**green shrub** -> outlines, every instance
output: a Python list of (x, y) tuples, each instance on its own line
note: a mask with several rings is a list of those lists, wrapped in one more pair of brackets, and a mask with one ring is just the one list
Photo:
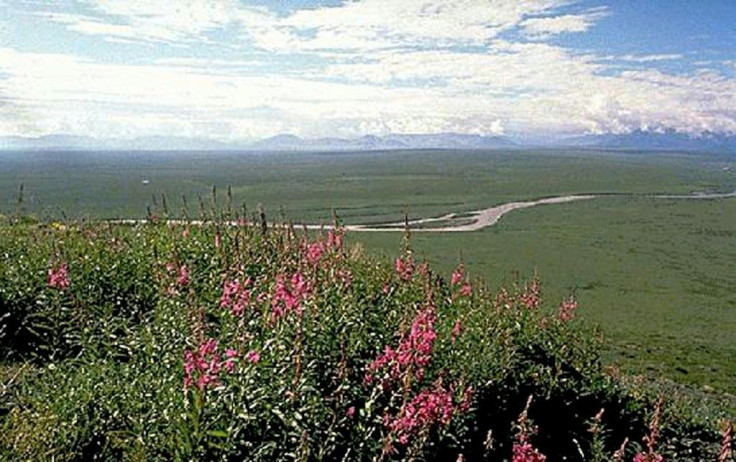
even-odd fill
[[(2, 346), (7, 365), (28, 364), (21, 380), (7, 380), (0, 447), (9, 460), (391, 460), (414, 458), (433, 460), (501, 460), (527, 444), (554, 460), (593, 460), (592, 454), (612, 454), (625, 438), (642, 442), (654, 397), (605, 372), (599, 358), (599, 335), (574, 318), (574, 303), (546, 305), (540, 298), (538, 279), (493, 293), (479, 281), (470, 281), (460, 268), (448, 282), (414, 260), (406, 248), (392, 268), (363, 256), (357, 247), (344, 246), (341, 231), (308, 237), (284, 226), (268, 231), (216, 222), (203, 225), (179, 224), (56, 226), (18, 225), (0, 227), (0, 247), (3, 258), (0, 297), (4, 314)], [(713, 428), (675, 413), (676, 420), (662, 420), (663, 452), (680, 460), (699, 460), (716, 440)], [(539, 427), (537, 433), (512, 427), (520, 413)], [(590, 433), (591, 420), (603, 407), (606, 411), (596, 425), (606, 430)], [(685, 435), (696, 435), (683, 446)]]

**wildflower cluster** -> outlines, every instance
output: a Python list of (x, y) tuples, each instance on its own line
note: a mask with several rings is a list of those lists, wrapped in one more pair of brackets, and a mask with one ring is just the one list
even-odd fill
[(184, 384), (185, 388), (195, 387), (201, 391), (208, 387), (213, 387), (218, 384), (221, 372), (231, 373), (234, 368), (237, 355), (237, 351), (233, 349), (227, 349), (221, 357), (218, 351), (218, 342), (214, 339), (208, 339), (201, 344), (197, 349), (184, 351), (184, 365), (185, 375)]
[(407, 445), (411, 436), (430, 428), (435, 422), (444, 425), (449, 424), (455, 409), (452, 392), (444, 389), (439, 379), (431, 389), (427, 389), (422, 391), (403, 407), (395, 418), (391, 418), (388, 414), (384, 416), (384, 423), (396, 436), (400, 444)]
[(404, 281), (408, 281), (412, 279), (413, 274), (414, 270), (414, 263), (410, 253), (396, 258), (394, 264), (395, 271), (399, 278)]
[(419, 381), (423, 379), (425, 367), (430, 363), (433, 346), (437, 336), (435, 329), (436, 315), (434, 307), (430, 305), (417, 313), (413, 321), (408, 335), (403, 338), (396, 350), (387, 345), (382, 353), (368, 367), (368, 372), (365, 376), (365, 383), (371, 383), (375, 373), (384, 368), (388, 370), (390, 378), (395, 380), (412, 374)]
[(535, 274), (531, 284), (526, 284), (525, 289), (520, 295), (520, 300), (525, 307), (529, 309), (535, 309), (539, 307), (541, 302), (540, 291), (540, 281), (538, 275)]
[(277, 320), (292, 312), (296, 312), (297, 316), (301, 316), (303, 309), (303, 304), (310, 296), (312, 292), (312, 286), (300, 272), (298, 272), (289, 277), (283, 274), (277, 275), (273, 294), (271, 298), (271, 312), (272, 320)]
[(69, 287), (70, 281), (68, 271), (68, 267), (66, 263), (62, 263), (58, 265), (53, 267), (48, 270), (48, 283), (49, 287), (56, 288), (63, 291)]
[(469, 408), (472, 397), (472, 387), (465, 388), (458, 403), (455, 399), (455, 388), (451, 383), (449, 388), (444, 388), (442, 376), (428, 387), (421, 390), (412, 397), (408, 392), (411, 388), (412, 383), (419, 384), (424, 380), (426, 368), (431, 364), (434, 345), (438, 336), (435, 327), (438, 318), (434, 304), (428, 303), (414, 317), (408, 334), (404, 334), (396, 349), (386, 345), (383, 352), (368, 365), (364, 380), (364, 384), (372, 384), (377, 373), (384, 371), (383, 380), (379, 383), (384, 392), (394, 390), (394, 387), (403, 388), (395, 391), (401, 394), (403, 403), (395, 413), (386, 412), (383, 417), (383, 422), (389, 434), (385, 450), (390, 451), (394, 437), (400, 445), (408, 445), (413, 437), (423, 435), (435, 425), (447, 426), (456, 413), (466, 412)]
[(246, 308), (251, 306), (251, 292), (250, 288), (252, 284), (251, 278), (249, 278), (243, 283), (238, 280), (229, 280), (225, 282), (220, 302), (220, 307), (230, 309), (233, 315), (238, 316), (242, 316)]
[[(446, 284), (424, 263), (415, 262), (407, 245), (393, 266), (363, 261), (357, 252), (344, 252), (342, 230), (331, 230), (313, 240), (285, 226), (268, 229), (205, 221), (180, 228), (162, 223), (100, 230), (100, 244), (92, 234), (66, 231), (62, 250), (56, 241), (34, 250), (16, 243), (4, 247), (0, 255), (0, 305), (9, 309), (0, 315), (0, 344), (10, 361), (38, 356), (55, 366), (17, 377), (24, 382), (5, 415), (0, 415), (0, 452), (12, 460), (158, 458), (169, 460), (282, 460), (286, 458), (334, 460), (511, 460), (515, 462), (540, 462), (578, 458), (594, 462), (611, 459), (610, 435), (623, 436), (638, 424), (647, 400), (606, 384), (619, 382), (601, 371), (596, 340), (574, 320), (578, 304), (571, 298), (563, 300), (557, 312), (541, 308), (538, 278), (507, 291), (474, 290), (461, 263)], [(661, 437), (658, 405), (644, 449), (618, 450), (612, 459), (622, 462), (657, 462), (681, 460), (675, 424)], [(538, 408), (557, 409), (563, 403), (571, 410), (556, 426), (543, 423), (539, 440), (525, 410), (514, 428), (504, 416), (518, 413), (530, 391), (545, 398)], [(591, 404), (613, 410), (610, 424), (627, 426), (604, 431), (603, 413), (598, 414), (589, 433), (581, 434), (572, 416), (591, 412)], [(733, 430), (726, 427), (717, 461), (732, 460)], [(686, 461), (712, 460), (701, 451)], [(52, 291), (70, 291), (62, 296), (49, 296)], [(601, 450), (591, 450), (597, 437)]]

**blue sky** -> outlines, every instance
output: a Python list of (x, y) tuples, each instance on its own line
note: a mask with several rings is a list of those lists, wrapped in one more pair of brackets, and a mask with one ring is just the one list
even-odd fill
[(358, 0), (354, 1), (178, 0), (0, 0), (0, 136), (80, 135), (101, 138), (129, 138), (154, 135), (204, 137), (227, 141), (255, 139), (286, 132), (308, 137), (398, 133), (454, 132), (519, 136), (549, 136), (591, 133), (625, 133), (633, 130), (736, 133), (736, 1), (655, 0), (576, 1), (564, 0)]

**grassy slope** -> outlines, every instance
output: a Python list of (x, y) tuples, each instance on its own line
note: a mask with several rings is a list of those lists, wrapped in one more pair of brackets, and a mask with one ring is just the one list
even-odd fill
[[(604, 406), (603, 422), (607, 430), (600, 452), (610, 455), (625, 437), (631, 438), (626, 460), (640, 450), (655, 391), (602, 373), (596, 336), (582, 324), (560, 320), (554, 306), (539, 305), (533, 288), (503, 296), (476, 289), (468, 296), (424, 270), (396, 274), (390, 264), (379, 264), (351, 248), (302, 242), (299, 237), (275, 229), (263, 236), (257, 228), (212, 226), (184, 228), (164, 225), (114, 226), (86, 224), (68, 226), (6, 225), (0, 220), (0, 304), (10, 315), (8, 335), (0, 340), (0, 460), (292, 460), (378, 460), (390, 441), (397, 450), (381, 460), (457, 460), (459, 451), (469, 460), (509, 460), (516, 432), (511, 425), (534, 394), (528, 416), (539, 429), (530, 441), (552, 460), (595, 460), (588, 420)], [(713, 421), (725, 410), (707, 407), (707, 414), (695, 414), (690, 403), (670, 396), (665, 406), (659, 449), (667, 460), (692, 461), (710, 459), (717, 449)], [(69, 285), (65, 288), (49, 286), (46, 273), (60, 261), (69, 264)], [(245, 280), (249, 289), (238, 288), (223, 301), (223, 280)], [(377, 360), (392, 349), (397, 347), (402, 359)], [(297, 294), (299, 306), (288, 309), (286, 293)], [(308, 284), (283, 283), (292, 274)], [(236, 298), (244, 303), (241, 314), (234, 313)], [(227, 366), (228, 351), (235, 353), (234, 364)], [(186, 374), (199, 385), (186, 388)], [(494, 437), (493, 449), (486, 448), (489, 433)]]

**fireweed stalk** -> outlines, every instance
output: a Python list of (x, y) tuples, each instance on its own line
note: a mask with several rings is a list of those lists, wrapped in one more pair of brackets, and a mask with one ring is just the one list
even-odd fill
[(734, 426), (732, 421), (727, 421), (724, 425), (722, 432), (722, 438), (720, 448), (717, 459), (717, 462), (727, 462), (732, 459), (733, 453), (733, 444)]
[(404, 336), (396, 350), (387, 345), (384, 350), (368, 367), (368, 371), (363, 379), (366, 384), (372, 383), (375, 374), (381, 370), (387, 370), (392, 382), (404, 377), (410, 381), (413, 375), (420, 382), (424, 375), (425, 367), (430, 363), (432, 350), (437, 335), (435, 330), (436, 314), (434, 306), (430, 305), (419, 311), (413, 321), (408, 335)]
[(472, 292), (472, 286), (467, 280), (464, 266), (461, 262), (453, 272), (451, 278), (451, 283), (454, 292), (453, 297), (455, 298), (462, 297), (469, 298)]
[(660, 422), (662, 415), (664, 401), (663, 397), (660, 397), (655, 404), (654, 411), (649, 426), (649, 434), (643, 438), (647, 448), (646, 452), (640, 452), (634, 457), (633, 462), (663, 462), (665, 461), (664, 457), (656, 452), (656, 448), (660, 435)]
[(377, 374), (383, 375), (378, 387), (383, 391), (399, 393), (403, 402), (396, 413), (387, 411), (384, 415), (383, 422), (389, 433), (385, 439), (384, 454), (392, 453), (394, 439), (401, 445), (406, 446), (410, 444), (413, 438), (424, 435), (435, 426), (447, 427), (455, 414), (465, 412), (469, 409), (473, 393), (471, 386), (464, 389), (458, 402), (455, 399), (455, 388), (453, 384), (446, 388), (441, 376), (428, 387), (421, 390), (415, 395), (411, 395), (412, 383), (420, 385), (425, 376), (425, 369), (430, 365), (434, 344), (437, 338), (435, 327), (437, 317), (435, 305), (428, 302), (426, 306), (418, 312), (413, 320), (408, 334), (404, 334), (396, 349), (386, 346), (381, 354), (370, 363), (364, 376), (364, 384), (369, 385), (373, 383)]
[(537, 429), (528, 417), (528, 413), (532, 400), (532, 396), (529, 396), (525, 407), (515, 425), (517, 432), (517, 436), (512, 449), (512, 462), (546, 462), (546, 456), (539, 452), (531, 443), (531, 437), (537, 433)]
[(561, 321), (565, 322), (573, 320), (575, 318), (578, 304), (574, 297), (570, 296), (562, 301), (559, 308), (559, 317)]

